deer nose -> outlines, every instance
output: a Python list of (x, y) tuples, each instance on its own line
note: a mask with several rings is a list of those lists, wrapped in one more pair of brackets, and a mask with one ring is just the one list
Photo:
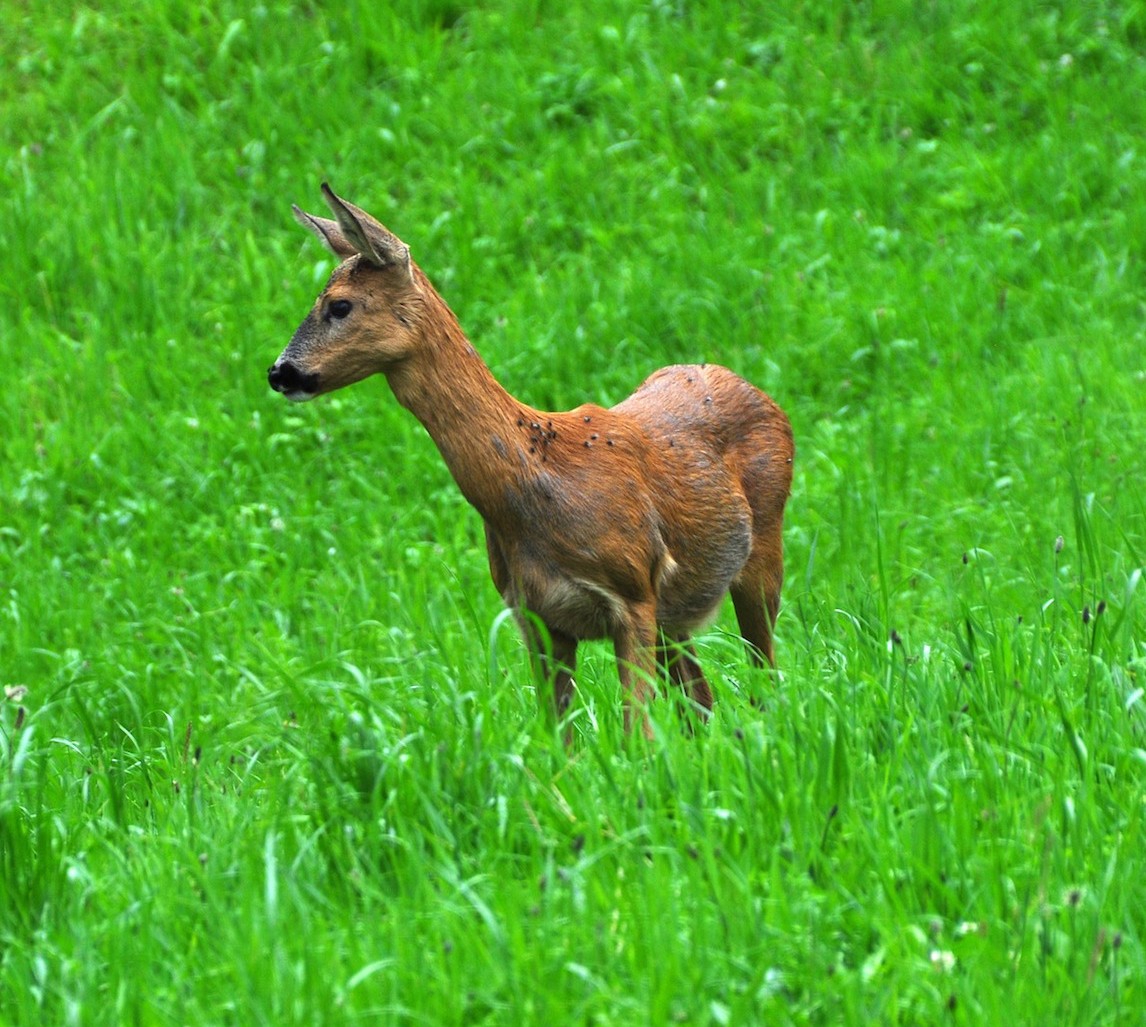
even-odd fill
[(285, 394), (308, 394), (312, 395), (318, 391), (319, 375), (305, 373), (290, 361), (280, 361), (268, 369), (268, 382), (271, 388), (278, 392)]

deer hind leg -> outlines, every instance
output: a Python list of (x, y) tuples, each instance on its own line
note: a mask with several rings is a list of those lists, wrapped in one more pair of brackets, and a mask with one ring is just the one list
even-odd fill
[(742, 636), (749, 645), (750, 658), (756, 666), (775, 666), (773, 639), (773, 628), (779, 612), (781, 587), (783, 578), (781, 530), (779, 520), (767, 532), (757, 532), (748, 562), (732, 585), (730, 591)]
[(713, 707), (713, 697), (711, 689), (697, 660), (695, 650), (687, 636), (671, 639), (662, 632), (657, 645), (657, 661), (665, 677), (672, 683), (681, 688), (704, 718), (710, 714)]

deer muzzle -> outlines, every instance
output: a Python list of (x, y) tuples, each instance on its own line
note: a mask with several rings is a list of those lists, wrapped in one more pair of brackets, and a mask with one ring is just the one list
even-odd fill
[(303, 401), (313, 398), (319, 390), (319, 375), (304, 372), (291, 361), (281, 359), (268, 369), (268, 382), (271, 388), (293, 401)]

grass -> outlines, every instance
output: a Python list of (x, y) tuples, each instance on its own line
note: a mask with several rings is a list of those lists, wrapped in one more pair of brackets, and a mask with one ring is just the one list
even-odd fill
[[(528, 3), (318, 4), (260, 4), (14, 7), (1, 22), (0, 351), (9, 380), (0, 403), (0, 1023), (15, 1023), (1140, 1023), (1146, 1004), (1145, 790), (1146, 334), (1142, 296), (1146, 8), (1141, 4), (860, 4)], [(524, 654), (488, 581), (479, 520), (455, 491), (431, 443), (376, 380), (299, 410), (268, 392), (264, 376), (331, 266), (288, 216), (291, 200), (317, 211), (322, 178), (402, 234), (508, 388), (543, 408), (620, 400), (655, 366), (687, 359), (727, 363), (771, 392), (792, 416), (798, 448), (775, 679), (748, 666), (727, 609), (699, 647), (719, 700), (712, 724), (690, 739), (662, 703), (650, 747), (625, 741), (609, 652), (590, 646), (580, 677), (571, 753), (539, 719)]]

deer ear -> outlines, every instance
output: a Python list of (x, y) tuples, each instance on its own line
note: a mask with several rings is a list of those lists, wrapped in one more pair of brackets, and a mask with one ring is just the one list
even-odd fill
[(295, 218), (302, 226), (316, 235), (328, 250), (338, 257), (345, 259), (359, 252), (354, 245), (346, 238), (337, 222), (329, 219), (317, 217), (303, 211), (296, 205), (292, 205), (292, 211)]
[(400, 268), (411, 274), (409, 248), (370, 215), (335, 195), (327, 183), (322, 183), (322, 190), (327, 203), (337, 219), (337, 226), (345, 241), (368, 262), (379, 268)]

